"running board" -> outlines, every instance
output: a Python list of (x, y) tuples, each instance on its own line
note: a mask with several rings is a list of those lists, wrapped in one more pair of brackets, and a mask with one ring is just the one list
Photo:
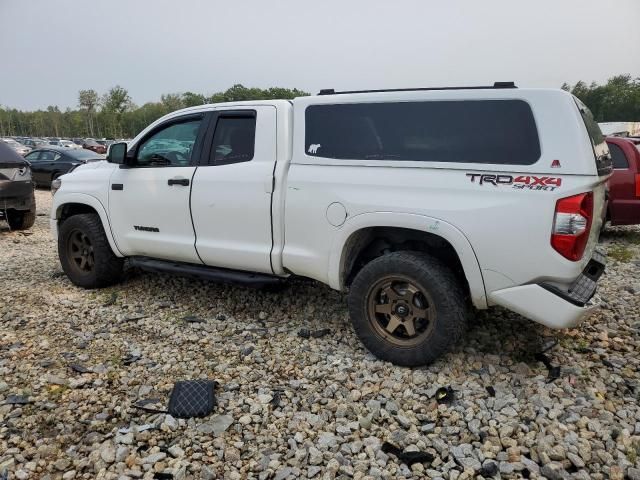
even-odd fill
[(198, 265), (143, 257), (129, 257), (129, 264), (133, 266), (149, 272), (162, 273), (201, 279), (210, 281), (243, 285), (258, 288), (282, 283), (285, 279), (278, 277), (261, 273), (249, 272)]

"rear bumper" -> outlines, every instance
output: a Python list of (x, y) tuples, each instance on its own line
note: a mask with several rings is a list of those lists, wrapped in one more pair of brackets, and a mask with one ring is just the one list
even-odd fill
[(33, 193), (34, 189), (32, 181), (0, 181), (0, 209), (7, 209), (30, 210), (33, 205), (34, 195)]
[(593, 299), (596, 289), (598, 280), (604, 271), (605, 257), (599, 252), (595, 252), (591, 260), (587, 265), (581, 275), (565, 290), (549, 284), (531, 284), (494, 291), (489, 296), (490, 301), (522, 315), (536, 322), (555, 329), (570, 328), (574, 327), (592, 315), (598, 308), (598, 302)]

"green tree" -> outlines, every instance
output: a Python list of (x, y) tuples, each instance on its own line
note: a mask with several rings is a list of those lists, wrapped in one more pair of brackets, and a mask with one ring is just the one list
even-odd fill
[(204, 95), (191, 92), (186, 92), (182, 94), (182, 102), (185, 107), (189, 107), (201, 105), (207, 103), (207, 97)]
[(596, 120), (601, 122), (610, 121), (640, 121), (640, 78), (633, 78), (627, 74), (610, 77), (605, 84), (601, 85), (594, 82), (588, 85), (581, 80), (572, 86), (565, 83), (562, 88), (572, 93), (587, 105), (592, 112)]
[(94, 118), (99, 102), (99, 97), (97, 92), (93, 89), (79, 90), (79, 99), (78, 103), (81, 109), (83, 109), (86, 113), (86, 122), (87, 130), (86, 130), (91, 137), (95, 136), (94, 127)]
[(78, 110), (67, 109), (64, 113), (56, 106), (49, 106), (46, 110), (22, 111), (0, 106), (0, 135), (57, 136), (75, 137), (88, 135), (96, 137), (109, 137), (113, 138), (132, 137), (152, 122), (170, 112), (181, 108), (219, 102), (270, 99), (288, 99), (309, 94), (300, 90), (275, 87), (265, 89), (255, 88), (247, 88), (239, 83), (226, 90), (207, 95), (193, 92), (163, 94), (158, 102), (149, 102), (139, 107), (135, 107), (127, 90), (117, 85), (101, 96), (98, 92), (92, 89), (82, 90), (78, 93)]

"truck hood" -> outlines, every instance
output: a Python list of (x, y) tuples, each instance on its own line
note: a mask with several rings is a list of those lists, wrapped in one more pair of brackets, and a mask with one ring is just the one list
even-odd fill
[(73, 173), (90, 170), (97, 170), (101, 169), (110, 170), (117, 168), (117, 165), (110, 163), (105, 160), (94, 160), (92, 159), (80, 165), (73, 169)]

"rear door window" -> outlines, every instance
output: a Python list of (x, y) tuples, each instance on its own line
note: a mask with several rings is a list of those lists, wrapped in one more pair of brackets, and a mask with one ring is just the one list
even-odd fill
[(256, 120), (255, 114), (237, 115), (228, 115), (222, 114), (217, 119), (211, 152), (208, 165), (226, 165), (251, 161), (254, 156), (255, 142)]
[(306, 110), (306, 138), (305, 148), (307, 155), (334, 159), (418, 161), (432, 162), (518, 165), (532, 165), (539, 159), (541, 154), (538, 133), (530, 106), (522, 100), (470, 100), (466, 101), (439, 101), (311, 105)]
[(613, 167), (615, 169), (625, 169), (630, 168), (626, 157), (622, 149), (617, 145), (609, 142), (608, 146), (612, 157)]

